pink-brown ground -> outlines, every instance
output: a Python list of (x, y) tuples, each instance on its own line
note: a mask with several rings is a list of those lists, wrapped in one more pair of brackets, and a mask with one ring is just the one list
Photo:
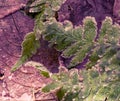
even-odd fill
[[(44, 95), (40, 92), (39, 91), (40, 88), (47, 83), (51, 81), (50, 80), (41, 76), (40, 75), (38, 71), (34, 68), (32, 67), (22, 66), (20, 70), (16, 71), (15, 73), (11, 73), (10, 70), (11, 68), (16, 62), (19, 58), (21, 54), (21, 44), (23, 40), (25, 35), (29, 32), (33, 31), (34, 24), (34, 20), (27, 16), (22, 12), (19, 9), (25, 5), (27, 1), (28, 0), (2, 0), (4, 1), (0, 1), (0, 101), (38, 101), (48, 101), (48, 98), (53, 100), (53, 98), (50, 98), (55, 96), (51, 95)], [(32, 57), (31, 60), (38, 61), (46, 65), (51, 67), (51, 69), (49, 68), (50, 71), (53, 67), (57, 67), (58, 65), (57, 59), (54, 59), (57, 57), (58, 53), (54, 54), (56, 52), (51, 49), (48, 48), (48, 47), (44, 47), (40, 49), (37, 54), (39, 54)], [(46, 55), (52, 58), (49, 58), (48, 60), (50, 61), (47, 61), (47, 59)], [(45, 42), (43, 42), (43, 46)], [(49, 53), (50, 51), (50, 55)], [(53, 64), (52, 62), (53, 60)]]

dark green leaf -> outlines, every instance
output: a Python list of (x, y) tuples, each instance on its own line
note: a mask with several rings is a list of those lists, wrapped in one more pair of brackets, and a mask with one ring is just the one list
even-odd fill
[(12, 70), (10, 71), (14, 72), (16, 70), (24, 63), (31, 57), (32, 57), (32, 55), (36, 53), (38, 48), (40, 47), (40, 44), (38, 39), (37, 41), (34, 33), (30, 33), (26, 35), (22, 44), (22, 52), (21, 57), (12, 68)]
[(42, 91), (46, 93), (51, 91), (54, 90), (58, 89), (60, 86), (63, 86), (59, 84), (61, 83), (55, 82), (53, 82), (49, 84), (42, 88)]

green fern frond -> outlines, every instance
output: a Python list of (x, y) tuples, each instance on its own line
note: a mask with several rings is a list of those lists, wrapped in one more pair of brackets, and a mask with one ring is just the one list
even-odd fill
[(91, 92), (89, 96), (84, 100), (82, 101), (99, 101), (97, 100), (105, 101), (106, 98), (109, 101), (119, 101), (120, 99), (120, 90), (119, 88), (120, 84), (119, 79), (120, 81), (120, 75), (119, 77), (120, 72), (120, 68), (115, 65), (112, 65), (103, 69), (101, 67), (95, 68), (97, 69), (93, 68), (92, 69), (85, 71), (87, 70), (83, 70), (82, 72), (83, 78), (86, 78), (83, 80), (83, 84), (85, 87), (83, 90), (83, 94), (86, 93), (88, 93), (88, 89), (92, 88), (91, 89)]
[[(67, 0), (34, 0), (30, 6), (31, 10), (30, 8), (29, 12), (33, 12), (33, 13), (41, 11), (40, 10), (41, 5), (46, 5), (46, 9), (48, 10), (48, 9), (50, 6), (53, 11), (58, 11), (60, 9), (61, 5), (62, 4)], [(48, 7), (48, 8), (47, 8), (47, 7)]]
[(86, 56), (91, 50), (94, 46), (94, 40), (96, 36), (97, 30), (95, 19), (91, 17), (86, 17), (88, 18), (85, 18), (83, 22), (83, 26), (80, 26), (76, 28), (72, 28), (74, 27), (70, 24), (71, 23), (67, 21), (64, 25), (64, 22), (62, 26), (62, 24), (58, 22), (54, 22), (50, 24), (48, 24), (47, 28), (46, 26), (46, 30), (44, 34), (43, 35), (44, 39), (48, 40), (50, 44), (50, 46), (54, 46), (57, 50), (62, 51), (62, 56), (66, 58), (68, 58), (73, 57), (68, 67), (69, 68), (73, 67), (82, 62), (83, 60)]
[[(68, 71), (63, 71), (58, 73), (52, 74), (50, 78), (52, 78), (52, 83), (48, 84), (42, 88), (42, 91), (45, 92), (49, 92), (56, 91), (56, 95), (58, 99), (58, 100), (63, 101), (99, 101), (106, 101), (104, 100), (111, 101), (119, 101), (120, 99), (120, 87), (119, 89), (120, 83), (120, 68), (119, 68), (115, 65), (111, 65), (111, 67), (106, 67), (108, 68), (103, 69), (100, 67), (90, 69), (86, 70), (85, 69), (80, 71), (79, 71), (76, 69), (72, 69)], [(81, 78), (84, 80), (80, 81), (80, 79)]]
[[(69, 71), (65, 71), (57, 73), (51, 75), (51, 77), (53, 80), (53, 82), (49, 84), (42, 88), (42, 91), (45, 92), (50, 92), (50, 90), (56, 90), (56, 95), (58, 99), (58, 100), (63, 101), (73, 101), (73, 99), (77, 99), (80, 97), (78, 96), (80, 91), (81, 87), (79, 84), (79, 76), (78, 71), (77, 69), (73, 69)], [(78, 101), (80, 100), (76, 100), (74, 101)]]
[(45, 28), (44, 29), (45, 25), (45, 22), (50, 20), (51, 18), (55, 18), (56, 14), (56, 12), (60, 9), (61, 5), (67, 0), (35, 0), (29, 5), (28, 9), (29, 7), (29, 13), (38, 13), (36, 17), (35, 16), (35, 20), (36, 18), (34, 31), (36, 35), (37, 40), (38, 39), (40, 39), (41, 35)]
[[(94, 66), (98, 64), (103, 67), (109, 66), (113, 64), (114, 63), (110, 61), (114, 61), (116, 64), (117, 65), (120, 63), (116, 61), (120, 61), (120, 59), (116, 58), (116, 54), (118, 54), (120, 47), (119, 38), (120, 40), (120, 26), (117, 24), (112, 24), (112, 19), (110, 17), (106, 17), (106, 18), (103, 22), (101, 27), (99, 37), (96, 43), (95, 44), (95, 48), (93, 50), (92, 54), (90, 55), (89, 64), (88, 62), (86, 66), (89, 68), (91, 67), (89, 66)], [(95, 57), (96, 58), (94, 62), (93, 57)]]
[(65, 0), (31, 0), (31, 4), (28, 4), (27, 6), (29, 9), (29, 13), (38, 13), (35, 17), (35, 24), (34, 31), (31, 33), (26, 35), (22, 44), (22, 53), (20, 58), (17, 62), (13, 67), (11, 71), (15, 71), (17, 69), (25, 62), (34, 54), (35, 54), (38, 48), (40, 47), (39, 40), (40, 39), (42, 34), (45, 30), (46, 26), (46, 22), (51, 20), (51, 18), (55, 18), (55, 14), (58, 9), (60, 8), (61, 4), (65, 2)]

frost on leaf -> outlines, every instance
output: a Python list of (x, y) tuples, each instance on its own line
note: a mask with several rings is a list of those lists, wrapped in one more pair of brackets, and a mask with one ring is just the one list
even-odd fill
[(35, 34), (32, 32), (26, 35), (22, 44), (22, 53), (20, 58), (17, 62), (12, 68), (12, 71), (15, 71), (17, 69), (31, 57), (32, 57), (32, 55), (36, 53), (38, 48), (40, 47), (40, 45), (39, 40), (36, 40)]

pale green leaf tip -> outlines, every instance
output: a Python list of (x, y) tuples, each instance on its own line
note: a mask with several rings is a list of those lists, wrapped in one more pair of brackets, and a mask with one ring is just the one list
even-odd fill
[(19, 66), (17, 62), (13, 67), (12, 66), (11, 72), (15, 72), (16, 70), (20, 68), (20, 64)]

